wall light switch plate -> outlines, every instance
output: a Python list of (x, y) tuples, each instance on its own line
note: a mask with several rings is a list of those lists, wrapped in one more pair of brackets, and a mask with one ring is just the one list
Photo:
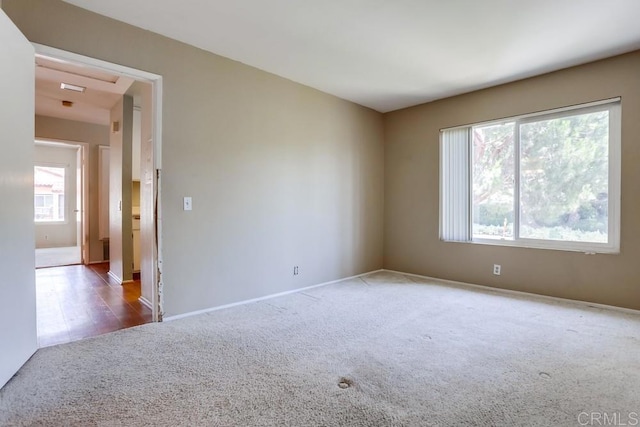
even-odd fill
[(184, 197), (183, 200), (183, 210), (186, 211), (191, 211), (192, 209), (192, 197)]

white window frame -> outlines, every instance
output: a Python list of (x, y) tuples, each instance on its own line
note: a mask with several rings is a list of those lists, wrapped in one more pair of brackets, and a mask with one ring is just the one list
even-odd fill
[[(621, 130), (621, 98), (614, 98), (585, 104), (564, 107), (556, 109), (444, 129), (440, 130), (440, 239), (449, 242), (462, 242), (489, 245), (521, 247), (583, 252), (588, 253), (620, 253), (620, 247)], [(519, 169), (520, 159), (519, 137), (515, 139), (514, 155), (516, 156), (515, 173), (516, 181), (514, 191), (514, 239), (491, 239), (473, 238), (472, 227), (473, 205), (471, 201), (472, 175), (472, 146), (471, 133), (473, 128), (505, 123), (514, 121), (516, 134), (518, 134), (520, 124), (539, 121), (604, 110), (609, 110), (608, 179), (608, 243), (531, 239), (519, 237), (520, 213), (520, 173)], [(451, 176), (448, 169), (451, 159), (445, 159), (445, 132), (463, 129), (468, 129), (468, 150), (467, 155), (469, 172), (465, 173), (468, 179), (459, 189), (468, 200), (467, 212), (460, 213), (469, 220), (468, 233), (462, 236), (453, 234), (447, 228), (452, 221), (446, 214), (445, 202), (448, 196), (446, 192), (451, 190)]]

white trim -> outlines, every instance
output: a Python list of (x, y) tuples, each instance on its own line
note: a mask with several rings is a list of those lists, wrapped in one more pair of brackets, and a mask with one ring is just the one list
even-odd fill
[(164, 271), (163, 264), (163, 243), (161, 230), (163, 229), (162, 202), (162, 169), (158, 168), (154, 170), (155, 176), (152, 178), (154, 183), (154, 190), (152, 195), (155, 208), (156, 245), (154, 249), (154, 255), (157, 261), (153, 268), (153, 282), (155, 285), (152, 292), (153, 302), (153, 311), (152, 316), (154, 322), (159, 322), (163, 320), (164, 314), (164, 294), (163, 290), (164, 286), (163, 275)]
[(89, 143), (82, 141), (78, 141), (58, 139), (38, 136), (36, 136), (34, 140), (34, 144), (45, 146), (50, 146), (64, 148), (68, 148), (70, 149), (69, 145), (74, 146), (86, 145)]
[[(621, 187), (622, 165), (621, 161), (622, 143), (622, 101), (611, 106), (609, 110), (609, 149), (608, 206), (608, 216), (610, 245), (617, 249), (618, 254), (620, 251), (621, 217), (621, 196), (622, 192)], [(616, 197), (609, 197), (614, 194)]]
[(153, 307), (152, 303), (142, 296), (141, 295), (138, 299), (139, 302), (146, 307), (152, 310), (153, 308)]
[(122, 279), (121, 279), (114, 273), (110, 270), (109, 269), (108, 274), (107, 272), (108, 276), (114, 280), (119, 284), (121, 285), (123, 284)]
[(117, 64), (86, 56), (44, 45), (37, 43), (32, 43), (36, 56), (43, 56), (47, 57), (51, 56), (60, 61), (67, 61), (72, 62), (77, 65), (81, 65), (93, 68), (98, 68), (114, 74), (124, 76), (138, 80), (142, 79), (151, 82), (155, 81), (162, 76), (153, 73)]
[(340, 282), (357, 278), (385, 270), (381, 269), (352, 276), (331, 281), (296, 289), (247, 300), (209, 308), (181, 314), (170, 316), (163, 319), (164, 322), (168, 322), (184, 318), (207, 313), (233, 307), (244, 305), (274, 298), (304, 291)]
[(90, 249), (90, 236), (89, 207), (90, 203), (89, 196), (89, 178), (91, 170), (90, 169), (90, 145), (87, 143), (81, 143), (81, 165), (80, 165), (82, 177), (81, 189), (82, 193), (81, 208), (81, 252), (82, 262), (84, 265), (88, 264), (91, 256)]
[(553, 302), (580, 306), (586, 308), (595, 308), (626, 313), (624, 314), (640, 315), (640, 310), (633, 309), (591, 302), (551, 296), (515, 290), (488, 286), (431, 277), (417, 274), (409, 273), (386, 269), (381, 271), (429, 280), (437, 284), (450, 285), (457, 287), (468, 288), (509, 295), (518, 296)]
[(467, 241), (445, 241), (450, 242), (471, 244), (499, 246), (551, 250), (570, 252), (578, 252), (590, 255), (598, 254), (605, 255), (615, 255), (620, 253), (619, 247), (613, 248), (606, 244), (601, 243), (579, 242), (556, 240), (530, 239), (521, 237), (517, 239), (500, 239), (478, 238)]
[(545, 116), (561, 113), (568, 111), (593, 107), (621, 102), (621, 97), (615, 97), (606, 99), (586, 103), (574, 104), (562, 107), (546, 110), (542, 110), (525, 114), (510, 116), (479, 122), (453, 126), (440, 129), (440, 132), (453, 130), (470, 127), (495, 125), (507, 122)]

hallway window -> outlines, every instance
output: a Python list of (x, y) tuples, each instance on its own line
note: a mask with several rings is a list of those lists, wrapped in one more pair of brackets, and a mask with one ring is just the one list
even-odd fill
[(61, 167), (34, 166), (34, 220), (37, 222), (61, 222), (65, 220), (65, 168)]

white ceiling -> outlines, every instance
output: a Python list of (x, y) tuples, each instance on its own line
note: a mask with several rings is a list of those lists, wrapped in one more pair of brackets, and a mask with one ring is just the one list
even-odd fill
[(253, 66), (382, 112), (390, 111), (619, 54), (640, 48), (640, 0), (272, 0), (64, 0), (67, 2)]
[[(121, 76), (117, 76), (93, 69), (37, 55), (36, 59), (35, 82), (35, 111), (37, 115), (53, 117), (70, 120), (106, 125), (110, 123), (110, 110), (133, 83), (133, 79)], [(66, 83), (87, 88), (84, 93), (80, 93), (61, 89), (61, 83)], [(62, 105), (62, 101), (71, 101), (73, 106), (67, 107)]]

